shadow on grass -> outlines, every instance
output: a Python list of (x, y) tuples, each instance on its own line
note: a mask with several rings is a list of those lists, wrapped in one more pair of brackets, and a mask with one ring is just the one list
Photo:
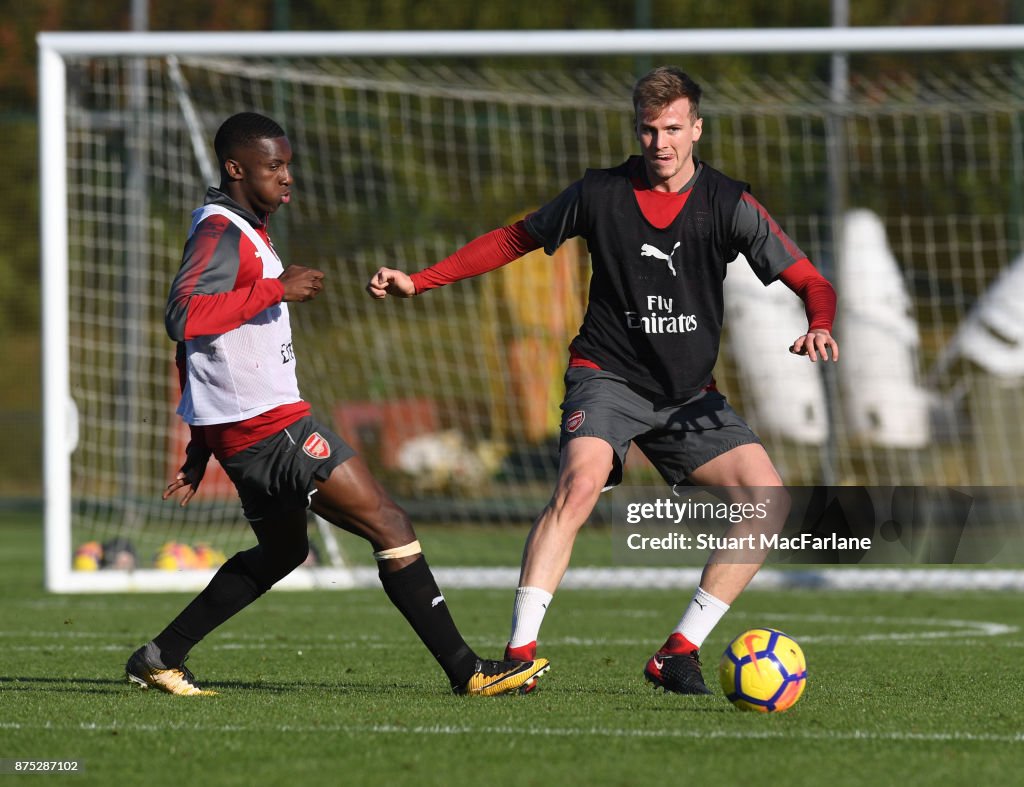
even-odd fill
[(91, 694), (106, 694), (113, 690), (127, 688), (127, 684), (124, 678), (41, 677), (23, 676), (0, 676), (0, 692), (19, 692), (57, 691), (68, 693)]
[[(668, 705), (669, 704), (659, 707), (647, 707), (643, 708), (643, 712), (685, 714), (727, 713), (734, 714), (737, 712), (729, 705), (721, 705), (720, 703), (713, 706), (705, 704), (690, 704), (683, 701)], [(624, 710), (635, 712), (637, 708), (622, 708)]]
[[(329, 691), (336, 695), (371, 695), (378, 696), (383, 693), (413, 691), (422, 691), (424, 686), (417, 684), (395, 684), (385, 685), (375, 684), (314, 682), (302, 680), (286, 682), (257, 680), (243, 681), (214, 681), (204, 680), (200, 685), (215, 691), (227, 693), (234, 691), (259, 692), (278, 694), (292, 694), (311, 691)], [(0, 690), (5, 692), (24, 691), (58, 691), (78, 693), (108, 693), (110, 689), (140, 691), (139, 687), (131, 685), (122, 677), (101, 678), (71, 677), (0, 676)], [(437, 689), (440, 694), (447, 690), (442, 685)]]
[[(414, 691), (423, 691), (422, 684), (394, 684), (382, 685), (378, 683), (342, 683), (314, 682), (303, 680), (287, 682), (264, 681), (260, 680), (250, 681), (217, 681), (203, 680), (202, 685), (218, 691), (261, 691), (294, 693), (312, 690), (319, 691), (329, 691), (337, 695), (370, 695), (379, 696), (383, 693)], [(440, 686), (439, 691), (444, 691), (444, 687)]]

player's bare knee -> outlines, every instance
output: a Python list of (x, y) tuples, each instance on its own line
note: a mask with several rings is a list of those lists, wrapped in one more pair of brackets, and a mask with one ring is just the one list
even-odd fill
[(791, 509), (792, 503), (790, 494), (784, 486), (766, 485), (768, 486), (746, 486), (730, 488), (733, 503), (749, 507), (760, 514), (749, 520), (759, 532), (769, 535), (780, 532), (784, 528)]
[(557, 513), (570, 520), (579, 524), (588, 517), (596, 504), (603, 487), (590, 473), (574, 473), (566, 478), (564, 483), (560, 485), (553, 502), (553, 506)]

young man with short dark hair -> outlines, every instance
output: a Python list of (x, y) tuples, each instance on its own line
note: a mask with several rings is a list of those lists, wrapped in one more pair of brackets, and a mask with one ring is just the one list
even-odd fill
[(166, 328), (176, 342), (183, 395), (177, 411), (192, 429), (185, 463), (163, 494), (164, 500), (181, 491), (181, 506), (195, 495), (211, 454), (217, 458), (237, 489), (246, 516), (259, 544), (228, 559), (205, 589), (160, 634), (133, 654), (125, 668), (130, 682), (180, 695), (207, 695), (184, 665), (185, 656), (207, 634), (256, 599), (303, 562), (308, 554), (307, 507), (334, 525), (363, 537), (372, 545), (385, 592), (443, 668), (455, 693), (487, 695), (528, 691), (548, 666), (544, 659), (521, 662), (480, 660), (459, 634), (405, 512), (393, 502), (352, 449), (328, 427), (316, 420), (298, 391), (288, 305), (313, 300), (323, 288), (324, 273), (304, 266), (283, 266), (266, 232), (269, 215), (292, 199), (291, 145), (283, 129), (272, 119), (249, 111), (229, 117), (216, 133), (215, 144), (221, 171), (220, 187), (208, 189), (205, 205), (195, 211), (181, 266), (171, 288), (166, 311)]

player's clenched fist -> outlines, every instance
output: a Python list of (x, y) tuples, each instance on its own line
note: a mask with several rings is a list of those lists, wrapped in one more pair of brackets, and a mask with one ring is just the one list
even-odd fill
[(316, 269), (295, 265), (289, 265), (279, 277), (285, 289), (283, 301), (288, 302), (298, 302), (310, 300), (316, 297), (322, 288), (324, 273)]
[(366, 288), (367, 292), (374, 298), (382, 299), (390, 295), (407, 298), (414, 296), (417, 292), (410, 277), (402, 271), (382, 267), (371, 278)]

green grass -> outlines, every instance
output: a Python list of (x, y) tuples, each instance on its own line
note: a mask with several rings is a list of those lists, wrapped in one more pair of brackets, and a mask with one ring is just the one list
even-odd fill
[[(427, 524), (415, 522), (416, 531), (431, 565), (435, 567), (450, 566), (506, 567), (518, 566), (530, 525), (489, 525), (484, 527), (467, 524)], [(572, 564), (579, 567), (607, 567), (617, 565), (613, 559), (613, 543), (611, 527), (588, 527), (581, 529), (574, 546)], [(354, 535), (340, 531), (334, 531), (348, 565), (366, 567), (375, 565), (372, 553), (365, 541)]]
[[(682, 697), (653, 693), (641, 679), (642, 664), (676, 621), (686, 600), (678, 591), (562, 591), (547, 618), (542, 649), (554, 667), (530, 697), (462, 698), (449, 695), (443, 675), (380, 591), (272, 592), (198, 645), (189, 666), (219, 697), (179, 698), (131, 689), (122, 680), (122, 666), (133, 648), (156, 633), (189, 599), (188, 594), (51, 596), (42, 591), (39, 517), (5, 515), (0, 520), (0, 758), (80, 759), (86, 771), (76, 776), (37, 778), (63, 784), (357, 785), (750, 784), (1015, 784), (1024, 766), (1022, 598), (1014, 594), (956, 594), (753, 592), (744, 595), (705, 645), (708, 678), (728, 639), (748, 627), (773, 624), (801, 641), (809, 662), (809, 689), (791, 712), (769, 715), (737, 713), (722, 696)], [(509, 591), (448, 591), (448, 601), (468, 641), (484, 654), (498, 654), (508, 633)]]

